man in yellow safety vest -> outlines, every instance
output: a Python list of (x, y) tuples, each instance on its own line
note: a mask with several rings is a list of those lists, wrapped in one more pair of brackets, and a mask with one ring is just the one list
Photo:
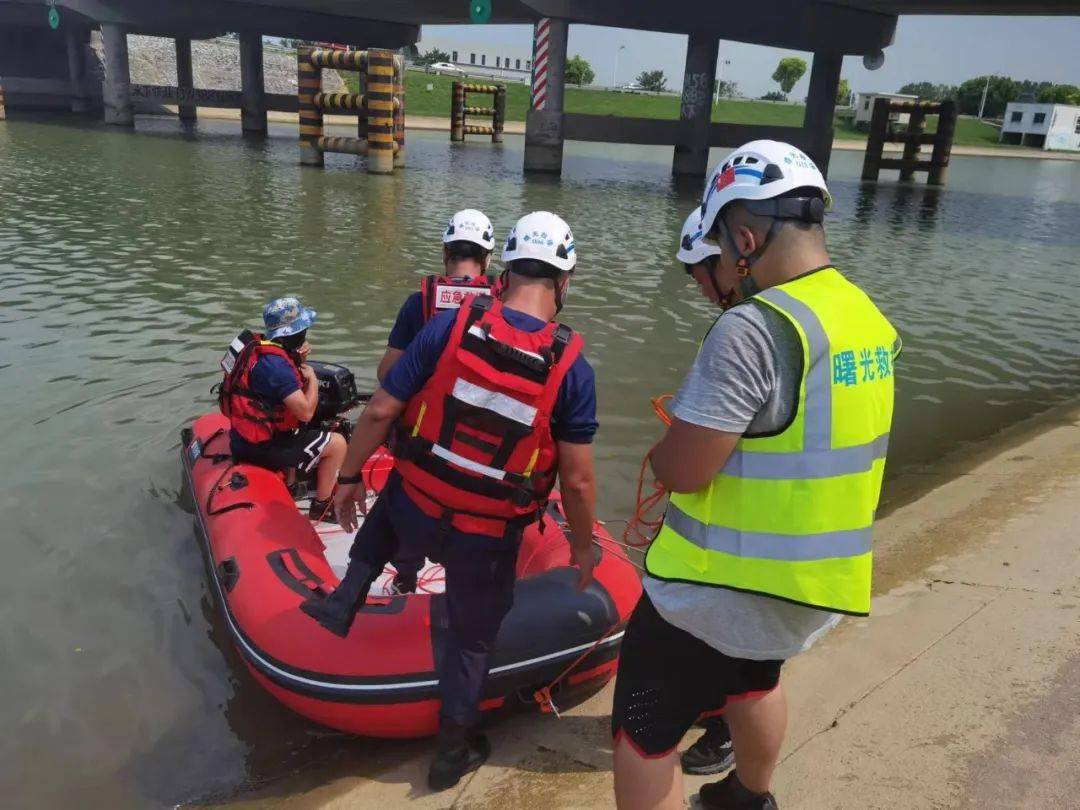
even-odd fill
[(723, 249), (719, 261), (692, 269), (702, 294), (727, 312), (713, 325), (672, 405), (674, 421), (650, 457), (653, 474), (671, 493), (664, 524), (646, 556), (645, 593), (631, 618), (624, 638), (613, 709), (616, 799), (621, 809), (683, 807), (676, 745), (698, 718), (723, 713), (731, 730), (737, 768), (723, 780), (703, 786), (699, 795), (704, 808), (772, 810), (778, 806), (769, 789), (786, 725), (786, 705), (778, 684), (782, 663), (831, 630), (843, 615), (867, 615), (870, 607), (872, 525), (880, 491), (893, 408), (893, 362), (899, 350), (898, 334), (865, 293), (830, 264), (822, 223), (831, 198), (817, 166), (796, 147), (773, 141), (754, 141), (736, 150), (712, 173), (700, 207), (702, 232)]

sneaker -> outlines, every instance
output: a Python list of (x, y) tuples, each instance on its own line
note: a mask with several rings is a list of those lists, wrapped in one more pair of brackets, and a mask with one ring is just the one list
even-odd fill
[(418, 585), (418, 579), (415, 571), (408, 571), (404, 572), (397, 572), (393, 580), (393, 586), (397, 594), (402, 595), (416, 592)]
[(337, 524), (338, 523), (333, 505), (330, 500), (324, 501), (320, 501), (316, 499), (312, 499), (308, 512), (308, 516), (310, 520), (317, 522)]
[(479, 768), (490, 756), (490, 743), (484, 734), (470, 734), (466, 741), (452, 747), (440, 747), (429, 768), (428, 780), (429, 788), (434, 791), (445, 790), (457, 784), (463, 776)]
[(738, 779), (734, 771), (720, 781), (706, 784), (701, 787), (699, 797), (702, 806), (708, 810), (778, 810), (777, 802), (771, 793), (755, 794), (749, 791)]
[(729, 731), (724, 722), (708, 725), (704, 734), (688, 749), (680, 757), (683, 772), (692, 775), (709, 775), (721, 773), (731, 768), (734, 763), (734, 755)]

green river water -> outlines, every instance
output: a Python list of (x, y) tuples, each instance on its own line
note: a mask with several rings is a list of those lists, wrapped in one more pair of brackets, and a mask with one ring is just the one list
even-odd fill
[[(601, 428), (596, 445), (603, 517), (627, 517), (641, 457), (660, 432), (647, 398), (676, 388), (713, 314), (672, 258), (680, 226), (699, 189), (674, 187), (669, 175), (670, 149), (570, 144), (562, 180), (521, 178), (521, 138), (451, 147), (444, 133), (409, 133), (409, 168), (390, 177), (369, 177), (352, 157), (330, 156), (326, 170), (300, 170), (293, 127), (273, 128), (267, 141), (244, 141), (232, 122), (203, 122), (192, 132), (169, 120), (140, 119), (135, 134), (40, 119), (0, 123), (0, 501), (4, 586), (0, 609), (0, 789), (6, 806), (156, 806), (224, 796), (275, 780), (342, 749), (377, 760), (387, 745), (356, 743), (295, 718), (264, 695), (242, 668), (212, 610), (190, 515), (179, 507), (178, 431), (212, 404), (208, 395), (224, 345), (245, 325), (255, 325), (267, 298), (297, 292), (321, 314), (311, 336), (317, 358), (345, 361), (369, 387), (396, 309), (422, 273), (436, 269), (444, 220), (459, 207), (479, 207), (492, 216), (500, 239), (519, 214), (540, 208), (559, 212), (574, 229), (580, 260), (564, 319), (583, 333), (597, 374)], [(868, 290), (904, 335), (906, 350), (897, 366), (898, 400), (889, 474), (926, 468), (945, 453), (1080, 392), (1080, 163), (955, 157), (947, 190), (891, 183), (860, 185), (861, 153), (837, 152), (829, 175), (837, 206), (827, 228), (835, 263)]]

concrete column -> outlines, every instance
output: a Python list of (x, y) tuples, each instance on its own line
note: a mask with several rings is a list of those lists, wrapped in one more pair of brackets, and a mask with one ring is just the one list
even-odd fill
[(262, 35), (245, 32), (240, 34), (240, 56), (242, 107), (242, 131), (246, 134), (266, 135), (267, 131), (267, 114), (265, 101)]
[(66, 30), (66, 42), (70, 84), (71, 82), (71, 110), (75, 113), (85, 113), (89, 111), (90, 105), (86, 87), (85, 54), (85, 39), (86, 31), (71, 27)]
[(178, 103), (178, 113), (181, 121), (195, 121), (197, 117), (197, 109), (194, 99), (194, 87), (192, 57), (192, 47), (190, 38), (176, 38), (175, 43), (177, 86), (181, 99), (190, 99), (190, 101)]
[(672, 171), (675, 176), (704, 176), (708, 170), (709, 138), (709, 128), (719, 40), (715, 35), (691, 33), (688, 39), (684, 78), (680, 108), (680, 121), (687, 122), (686, 142), (675, 144)]
[(120, 25), (104, 22), (101, 26), (105, 74), (103, 88), (104, 112), (104, 120), (107, 125), (134, 126), (134, 117), (131, 99), (130, 80), (126, 30)]
[(827, 174), (834, 134), (833, 125), (836, 97), (842, 66), (843, 57), (842, 53), (826, 52), (815, 52), (811, 72), (804, 122), (804, 150), (815, 162), (823, 175)]
[(564, 137), (563, 132), (563, 113), (568, 20), (555, 18), (544, 18), (534, 28), (532, 103), (526, 121), (524, 168), (525, 172), (561, 173)]

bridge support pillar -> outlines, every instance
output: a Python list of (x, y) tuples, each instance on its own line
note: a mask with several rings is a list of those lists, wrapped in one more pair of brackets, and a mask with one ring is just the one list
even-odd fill
[(561, 173), (564, 140), (563, 120), (566, 52), (567, 48), (568, 21), (564, 19), (543, 18), (535, 24), (532, 72), (531, 106), (526, 119), (524, 166), (525, 172)]
[(263, 52), (262, 35), (257, 33), (243, 32), (240, 36), (241, 102), (242, 106), (241, 117), (242, 130), (244, 134), (263, 135), (267, 134), (267, 115), (264, 86)]
[(691, 33), (688, 39), (684, 78), (680, 107), (680, 120), (689, 123), (686, 132), (687, 142), (675, 144), (672, 168), (672, 175), (702, 177), (708, 172), (709, 132), (719, 39), (716, 35), (701, 33)]
[(104, 57), (104, 70), (105, 74), (103, 88), (104, 112), (104, 120), (106, 124), (131, 127), (135, 124), (131, 96), (127, 35), (124, 26), (112, 23), (102, 23), (101, 28)]
[(194, 100), (194, 88), (192, 54), (192, 47), (190, 38), (181, 38), (177, 37), (175, 43), (177, 86), (181, 101), (178, 105), (178, 114), (181, 121), (195, 121), (197, 117), (197, 106)]
[(70, 83), (71, 81), (71, 112), (76, 113), (87, 113), (90, 109), (90, 102), (87, 91), (86, 80), (86, 44), (89, 32), (85, 29), (72, 27), (67, 29), (66, 36), (66, 43)]
[(817, 165), (823, 175), (827, 175), (834, 135), (834, 115), (843, 57), (842, 53), (817, 51), (814, 55), (804, 120), (804, 150)]

